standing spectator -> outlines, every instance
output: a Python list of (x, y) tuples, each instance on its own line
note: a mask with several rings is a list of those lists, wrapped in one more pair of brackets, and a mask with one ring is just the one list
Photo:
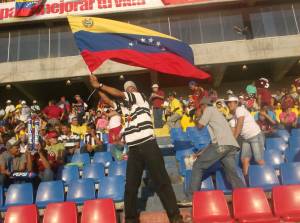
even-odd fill
[(255, 121), (253, 116), (249, 112), (249, 111), (242, 107), (238, 105), (238, 98), (234, 97), (230, 97), (227, 101), (229, 110), (230, 110), (231, 114), (235, 116), (237, 122), (234, 135), (237, 139), (241, 134), (242, 140), (242, 146), (241, 157), (243, 168), (243, 172), (245, 176), (247, 176), (251, 158), (253, 153), (256, 162), (260, 165), (264, 165), (264, 141), (262, 133), (259, 126)]
[(276, 123), (276, 114), (270, 109), (271, 107), (265, 105), (261, 107), (260, 111), (256, 113), (254, 117), (257, 122), (259, 120), (259, 116), (260, 114), (264, 116), (265, 116), (265, 113), (268, 117), (265, 118), (270, 119), (271, 119), (274, 126)]
[(6, 102), (5, 113), (4, 119), (8, 119), (7, 118), (12, 116), (13, 112), (15, 112), (16, 109), (14, 105), (13, 105), (11, 100), (7, 100)]
[(260, 128), (264, 135), (264, 136), (268, 136), (274, 133), (274, 127), (276, 124), (276, 117), (274, 121), (275, 113), (273, 117), (272, 117), (266, 108), (266, 106), (264, 106), (256, 115), (257, 118), (256, 121), (258, 124)]
[(70, 104), (68, 100), (67, 101), (65, 96), (61, 96), (60, 100), (57, 104), (57, 106), (61, 108), (62, 109), (64, 114), (63, 116), (63, 120), (67, 120), (68, 118), (68, 116), (70, 112), (71, 108)]
[(193, 165), (191, 182), (189, 188), (187, 196), (189, 201), (192, 199), (193, 193), (199, 190), (201, 186), (202, 177), (205, 171), (215, 163), (220, 160), (223, 166), (226, 177), (231, 184), (232, 188), (236, 188), (245, 187), (243, 182), (238, 175), (235, 163), (235, 159), (236, 153), (239, 148), (239, 146), (235, 138), (232, 133), (228, 123), (225, 118), (215, 107), (211, 106), (211, 101), (208, 97), (204, 97), (200, 102), (200, 109), (201, 115), (200, 119), (197, 124), (199, 128), (203, 128), (206, 126), (208, 126), (212, 142), (209, 146), (195, 155), (197, 158)]
[(75, 103), (72, 104), (72, 109), (74, 110), (77, 117), (78, 122), (81, 124), (83, 123), (83, 118), (85, 114), (85, 110), (86, 110), (88, 106), (87, 105), (82, 99), (80, 95), (76, 95), (74, 96), (75, 100)]
[(63, 114), (63, 110), (55, 104), (54, 100), (50, 100), (47, 107), (44, 108), (43, 113), (47, 120), (49, 124), (51, 124), (53, 126), (58, 123), (62, 120)]
[(163, 111), (164, 95), (165, 95), (163, 91), (160, 89), (158, 84), (153, 84), (152, 87), (152, 93), (149, 100), (151, 101), (153, 109), (154, 123), (154, 128), (162, 128), (164, 124), (163, 121)]
[(125, 207), (125, 223), (133, 223), (138, 222), (137, 203), (137, 197), (138, 189), (140, 185), (143, 172), (146, 167), (148, 170), (156, 188), (156, 191), (162, 202), (171, 223), (183, 223), (183, 220), (176, 202), (176, 197), (171, 185), (170, 179), (167, 173), (162, 155), (155, 139), (152, 121), (150, 114), (150, 107), (143, 94), (138, 91), (134, 82), (130, 81), (125, 82), (124, 87), (125, 92), (122, 92), (117, 89), (110, 87), (98, 82), (97, 78), (91, 74), (90, 81), (92, 86), (100, 91), (107, 93), (112, 96), (124, 100), (124, 105), (114, 102), (107, 97), (102, 98), (106, 103), (115, 108), (118, 112), (123, 114), (127, 118), (124, 130), (124, 139), (129, 148), (126, 174), (125, 195), (124, 203)]
[(270, 87), (269, 80), (265, 78), (260, 78), (260, 79), (256, 81), (257, 95), (257, 99), (258, 105), (260, 108), (264, 105), (271, 106), (272, 95), (268, 89)]
[(26, 122), (30, 116), (31, 114), (31, 110), (29, 106), (27, 105), (26, 101), (23, 100), (21, 103), (22, 106), (20, 112), (20, 120), (24, 122)]
[(169, 109), (167, 113), (169, 113), (169, 116), (167, 120), (167, 124), (170, 130), (172, 129), (170, 128), (179, 128), (181, 127), (181, 123), (180, 123), (183, 113), (183, 109), (182, 105), (178, 99), (176, 97), (176, 92), (173, 92), (169, 94)]
[(208, 96), (208, 92), (201, 87), (194, 81), (190, 81), (189, 83), (189, 87), (192, 92), (193, 103), (193, 107), (194, 107), (193, 111), (191, 111), (192, 115), (193, 115), (198, 112), (196, 111), (199, 110), (200, 106), (199, 102), (204, 96)]

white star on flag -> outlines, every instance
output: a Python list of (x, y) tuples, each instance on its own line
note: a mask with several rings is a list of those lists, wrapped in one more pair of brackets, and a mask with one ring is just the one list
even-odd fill
[(156, 42), (156, 45), (159, 46), (162, 44), (160, 42)]
[(147, 40), (145, 38), (141, 38), (141, 42), (143, 43)]
[(130, 47), (133, 47), (134, 45), (131, 41), (129, 44)]
[(148, 41), (151, 43), (154, 41), (153, 38), (150, 38)]

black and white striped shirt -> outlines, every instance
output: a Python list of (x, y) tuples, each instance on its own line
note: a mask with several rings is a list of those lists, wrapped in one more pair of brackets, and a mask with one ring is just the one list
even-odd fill
[(125, 99), (123, 103), (115, 103), (115, 110), (121, 114), (125, 115), (125, 127), (123, 131), (123, 134), (125, 141), (129, 147), (141, 144), (149, 140), (154, 139), (154, 133), (152, 120), (150, 112), (150, 106), (146, 99), (144, 95), (138, 92), (128, 93), (130, 92), (124, 92), (125, 96)]

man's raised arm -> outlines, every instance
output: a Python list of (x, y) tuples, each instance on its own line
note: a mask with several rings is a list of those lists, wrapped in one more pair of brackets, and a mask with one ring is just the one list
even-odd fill
[(90, 75), (90, 82), (93, 88), (98, 89), (109, 94), (114, 97), (121, 98), (125, 99), (125, 96), (123, 92), (115, 88), (104, 85), (99, 83), (96, 76), (94, 75)]

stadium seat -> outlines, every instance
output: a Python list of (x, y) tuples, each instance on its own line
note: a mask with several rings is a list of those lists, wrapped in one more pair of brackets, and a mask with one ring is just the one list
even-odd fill
[(300, 136), (291, 136), (289, 139), (289, 145), (290, 149), (299, 149), (300, 147)]
[(266, 164), (272, 166), (277, 169), (278, 169), (281, 163), (284, 163), (284, 155), (282, 155), (282, 152), (278, 150), (265, 150), (264, 153), (264, 159)]
[[(210, 176), (205, 175), (202, 180), (201, 187), (201, 191), (204, 190), (202, 191), (209, 190), (215, 190), (214, 183), (213, 185), (212, 177)], [(187, 192), (188, 192), (189, 187), (191, 180), (192, 171), (191, 170), (187, 170), (186, 173), (184, 180), (184, 191)]]
[(66, 201), (72, 201), (78, 203), (76, 204), (81, 204), (86, 200), (96, 199), (95, 198), (95, 185), (93, 180), (91, 179), (79, 179), (81, 180), (73, 181), (71, 182), (68, 188), (67, 197)]
[(292, 137), (296, 136), (300, 136), (300, 128), (294, 128), (296, 129), (292, 129), (291, 132), (291, 136), (294, 136)]
[(90, 158), (88, 153), (83, 153), (81, 154), (74, 154), (71, 161), (73, 163), (83, 163), (85, 165), (90, 164)]
[(176, 151), (176, 160), (179, 161), (180, 161), (181, 157), (183, 157), (194, 154), (194, 149), (196, 148), (191, 147), (191, 148), (183, 150), (180, 150)]
[(212, 190), (214, 191), (205, 191), (195, 192), (193, 196), (193, 208), (192, 212), (193, 216), (193, 222), (196, 223), (201, 223), (205, 222), (207, 223), (212, 222), (216, 222), (220, 223), (222, 222), (226, 223), (230, 222), (234, 222), (230, 215), (230, 214), (225, 197), (222, 191), (216, 190)]
[(281, 138), (279, 137), (275, 137), (277, 138), (266, 138), (265, 142), (265, 146), (267, 150), (274, 150), (285, 151), (288, 147), (288, 146), (285, 141)]
[(10, 185), (6, 194), (5, 204), (4, 209), (9, 208), (7, 207), (11, 206), (28, 205), (33, 204), (33, 188), (31, 183), (25, 183), (21, 184), (12, 184)]
[(300, 185), (287, 185), (283, 186), (279, 186), (275, 187), (272, 189), (273, 201), (274, 211), (276, 216), (281, 218), (286, 222), (300, 222), (300, 201), (299, 197), (300, 191)]
[(48, 204), (44, 212), (44, 214), (43, 223), (77, 223), (77, 208), (75, 203), (73, 202), (64, 202), (60, 203), (56, 203)]
[(109, 152), (96, 152), (94, 155), (93, 162), (96, 163), (100, 163), (104, 165), (106, 167), (108, 167), (112, 162), (112, 154)]
[(64, 166), (62, 173), (62, 179), (64, 182), (64, 183), (68, 185), (70, 182), (74, 180), (78, 180), (79, 178), (79, 168), (76, 166)]
[(249, 186), (252, 187), (262, 187), (264, 190), (269, 191), (271, 190), (273, 186), (279, 185), (279, 180), (273, 167), (266, 165), (262, 166), (256, 165), (250, 165), (249, 170)]
[(38, 223), (38, 213), (36, 205), (25, 205), (23, 206), (19, 206), (9, 207), (5, 215), (5, 218), (4, 223)]
[(193, 146), (191, 142), (192, 141), (180, 141), (176, 140), (173, 142), (175, 152), (176, 151), (180, 150), (184, 150), (192, 147)]
[(287, 143), (289, 140), (290, 135), (288, 131), (285, 129), (279, 129), (275, 132), (276, 136), (277, 136), (281, 138)]
[(293, 163), (285, 163), (280, 165), (280, 175), (281, 183), (285, 185), (294, 184), (300, 184), (300, 162), (295, 162)]
[(4, 186), (0, 185), (0, 209), (4, 204), (4, 196), (3, 187)]
[(83, 169), (83, 173), (82, 178), (85, 179), (92, 179), (96, 181), (105, 176), (105, 172), (103, 164), (99, 163), (94, 163), (86, 165), (85, 165)]
[(108, 172), (109, 176), (115, 176), (117, 175), (126, 176), (127, 161), (123, 160), (124, 161), (118, 161), (112, 162), (110, 166), (109, 165), (109, 169)]
[(48, 182), (42, 182), (40, 183), (37, 191), (36, 200), (36, 205), (40, 208), (44, 208), (47, 204), (52, 203), (63, 202), (64, 200), (64, 189), (63, 182), (61, 181), (50, 181)]
[(100, 178), (100, 183), (98, 193), (98, 198), (110, 198), (117, 202), (122, 201), (124, 200), (125, 182), (124, 176), (108, 176), (110, 177), (105, 177), (101, 179)]
[(96, 199), (98, 200), (93, 200), (85, 201), (83, 206), (81, 219), (81, 223), (106, 223), (104, 222), (111, 223), (117, 223), (117, 219), (114, 204), (112, 199)]
[(262, 188), (238, 188), (233, 190), (233, 198), (232, 196), (234, 217), (240, 222), (255, 223), (255, 222), (264, 223), (271, 223), (280, 222), (279, 218), (273, 216), (273, 214), (268, 202), (267, 198)]
[[(232, 192), (232, 188), (231, 184), (227, 181), (224, 171), (220, 170), (216, 172), (216, 186), (217, 190), (221, 190), (226, 194), (231, 194)], [(237, 171), (240, 178), (241, 178), (245, 185), (246, 185), (245, 179), (241, 169), (239, 168), (237, 168)]]
[(291, 149), (291, 148), (285, 151), (285, 156), (287, 160), (287, 162), (300, 162), (300, 147), (298, 148)]
[(109, 138), (107, 133), (103, 133), (102, 135), (102, 139), (104, 144), (108, 144), (109, 142)]

